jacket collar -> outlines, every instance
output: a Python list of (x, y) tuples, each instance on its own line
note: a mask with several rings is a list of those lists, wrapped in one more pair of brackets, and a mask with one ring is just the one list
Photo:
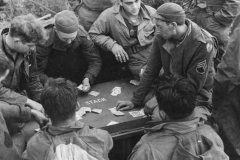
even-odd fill
[(63, 134), (75, 131), (81, 129), (86, 126), (85, 124), (79, 121), (76, 121), (76, 122), (71, 125), (72, 126), (66, 127), (56, 127), (52, 125), (45, 126), (47, 127), (44, 129), (48, 130), (46, 131), (52, 135), (54, 135), (54, 136)]

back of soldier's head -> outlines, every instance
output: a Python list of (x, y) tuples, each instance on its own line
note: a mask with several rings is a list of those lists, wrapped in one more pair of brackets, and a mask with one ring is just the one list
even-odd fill
[(187, 78), (179, 77), (172, 77), (168, 78), (163, 79), (165, 80), (160, 80), (157, 85), (155, 89), (155, 95), (159, 105), (162, 110), (167, 114), (170, 119), (182, 119), (187, 117), (191, 115), (195, 107), (196, 91), (194, 87), (191, 83)]
[(58, 120), (63, 121), (68, 119), (74, 116), (75, 114), (77, 103), (77, 98), (78, 92), (75, 84), (70, 81), (63, 78), (58, 78), (56, 79), (50, 80), (46, 86), (45, 87), (41, 95), (41, 102), (46, 113), (53, 122), (53, 120), (57, 121)]

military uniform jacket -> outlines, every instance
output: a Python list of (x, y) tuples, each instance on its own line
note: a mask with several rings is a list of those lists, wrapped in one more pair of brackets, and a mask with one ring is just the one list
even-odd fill
[(63, 45), (58, 37), (54, 28), (50, 27), (48, 28), (49, 38), (46, 43), (37, 45), (36, 47), (37, 53), (37, 57), (38, 71), (40, 75), (40, 79), (42, 83), (45, 83), (49, 77), (56, 78), (61, 77), (66, 78), (78, 84), (82, 83), (83, 78), (89, 78), (91, 85), (94, 81), (101, 69), (102, 63), (100, 55), (98, 50), (88, 36), (87, 32), (82, 28), (84, 27), (79, 26), (79, 30), (77, 32), (77, 36), (70, 47), (66, 47)]
[[(35, 51), (30, 51), (27, 55), (19, 54), (14, 62), (13, 57), (7, 52), (6, 45), (4, 40), (7, 33), (8, 33), (8, 29), (6, 28), (0, 31), (0, 58), (7, 59), (9, 60), (11, 68), (10, 67), (10, 72), (6, 78), (6, 79), (1, 82), (3, 83), (0, 83), (0, 97), (1, 105), (14, 105), (7, 111), (6, 112), (17, 115), (26, 121), (30, 120), (31, 114), (30, 108), (26, 107), (25, 106), (27, 99), (29, 97), (30, 98), (36, 101), (40, 101), (40, 95), (42, 91), (43, 88), (39, 80), (38, 74), (36, 72), (36, 66), (37, 68), (36, 59), (36, 55)], [(28, 96), (27, 98), (26, 96), (20, 94), (24, 90), (26, 90)]]
[[(112, 139), (110, 135), (107, 131), (90, 127), (86, 125), (79, 121), (78, 121), (68, 127), (56, 127), (51, 125), (46, 127), (41, 131), (37, 133), (32, 137), (28, 143), (27, 148), (27, 160), (51, 160), (55, 159), (54, 157), (58, 154), (58, 150), (62, 148), (67, 148), (60, 153), (62, 157), (67, 156), (67, 157), (61, 159), (76, 159), (103, 160), (108, 160), (108, 152), (112, 149), (113, 145)], [(79, 148), (77, 149), (71, 149), (69, 148)], [(83, 155), (86, 155), (84, 159)]]
[(141, 105), (145, 97), (149, 91), (150, 87), (158, 76), (162, 67), (166, 76), (173, 74), (185, 77), (189, 79), (195, 87), (199, 94), (203, 94), (205, 97), (205, 91), (209, 91), (212, 87), (214, 73), (213, 63), (212, 59), (216, 54), (217, 50), (216, 49), (214, 37), (213, 37), (206, 31), (197, 26), (195, 23), (189, 20), (186, 20), (188, 27), (188, 32), (184, 40), (180, 44), (175, 47), (173, 47), (171, 42), (163, 39), (160, 34), (156, 34), (151, 50), (151, 54), (149, 58), (145, 72), (141, 78), (140, 83), (131, 100), (135, 105)]

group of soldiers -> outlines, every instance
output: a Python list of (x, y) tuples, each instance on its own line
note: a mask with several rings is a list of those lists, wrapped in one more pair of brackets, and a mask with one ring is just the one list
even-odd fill
[[(78, 108), (76, 87), (72, 82), (82, 86), (81, 92), (88, 92), (102, 69), (102, 54), (108, 54), (114, 56), (116, 64), (121, 63), (126, 64), (133, 77), (138, 80), (139, 84), (130, 101), (118, 101), (116, 105), (117, 110), (128, 110), (143, 106), (145, 114), (152, 116), (153, 120), (161, 123), (150, 129), (145, 129), (150, 132), (145, 135), (135, 147), (128, 159), (171, 159), (170, 157), (185, 159), (184, 156), (193, 158), (209, 156), (213, 159), (240, 159), (239, 118), (240, 113), (238, 96), (239, 66), (239, 29), (240, 23), (238, 14), (240, 7), (240, 2), (236, 0), (169, 0), (156, 9), (143, 4), (140, 0), (120, 0), (117, 4), (107, 9), (101, 13), (88, 32), (80, 25), (77, 17), (74, 12), (66, 10), (57, 13), (54, 18), (54, 23), (44, 26), (42, 20), (30, 15), (17, 16), (12, 20), (9, 28), (5, 28), (0, 31), (0, 116), (1, 122), (0, 141), (0, 159), (54, 159), (62, 148), (57, 146), (63, 144), (67, 145), (72, 144), (79, 146), (83, 149), (81, 153), (90, 159), (108, 159), (108, 153), (113, 145), (112, 139), (107, 132), (89, 127), (76, 120), (75, 112)], [(155, 92), (152, 98), (144, 106), (143, 101), (153, 87)], [(206, 123), (216, 123), (219, 128), (217, 135)], [(183, 154), (180, 146), (175, 148), (177, 143), (185, 147)], [(35, 129), (45, 127), (37, 135)], [(189, 142), (189, 146), (186, 145), (183, 141)], [(213, 150), (207, 148), (211, 144)], [(191, 156), (184, 152), (192, 152)], [(165, 135), (169, 138), (159, 138)], [(196, 145), (197, 141), (202, 144)]]

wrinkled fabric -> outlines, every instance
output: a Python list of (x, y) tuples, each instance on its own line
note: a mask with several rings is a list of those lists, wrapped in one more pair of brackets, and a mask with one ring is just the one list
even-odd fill
[(202, 124), (202, 122), (197, 118), (192, 120), (186, 121), (173, 121), (163, 122), (158, 125), (148, 129), (146, 129), (147, 132), (136, 145), (133, 150), (128, 159), (131, 160), (174, 160), (178, 159), (195, 160), (211, 160), (229, 160), (228, 156), (223, 152), (223, 143), (219, 136), (216, 134), (210, 126)]
[[(213, 76), (215, 75), (215, 71), (213, 67), (213, 58), (216, 55), (217, 49), (215, 38), (206, 31), (197, 26), (194, 22), (187, 19), (188, 27), (191, 27), (191, 31), (180, 44), (176, 45), (170, 42), (163, 39), (160, 34), (156, 34), (151, 50), (151, 54), (148, 61), (146, 69), (144, 73), (141, 78), (140, 83), (131, 100), (135, 104), (141, 106), (144, 99), (148, 93), (152, 85), (159, 74), (162, 67), (164, 71), (164, 75), (168, 76), (172, 74), (185, 77), (189, 79), (194, 86), (198, 92), (199, 97), (203, 97), (207, 99), (211, 99), (211, 92), (213, 81)], [(204, 72), (198, 72), (197, 70), (199, 66), (204, 63), (205, 68)]]
[(3, 160), (20, 160), (22, 159), (10, 135), (6, 126), (6, 124), (3, 116), (1, 112), (0, 113), (0, 159)]
[(240, 15), (239, 13), (233, 23), (228, 44), (226, 49), (226, 53), (223, 55), (221, 63), (218, 66), (218, 71), (216, 75), (213, 90), (213, 114), (212, 114), (220, 129), (220, 134), (225, 144), (225, 151), (229, 154), (230, 158), (236, 159), (240, 159), (240, 136), (239, 138), (240, 130), (240, 118), (239, 120), (240, 112), (240, 108), (239, 106), (240, 102), (239, 98), (240, 94), (240, 69), (239, 71), (240, 63), (240, 24)]
[(80, 25), (77, 34), (77, 36), (70, 46), (64, 46), (58, 37), (56, 32), (53, 27), (48, 28), (49, 38), (45, 44), (40, 44), (36, 46), (38, 71), (40, 75), (40, 80), (44, 85), (50, 77), (54, 78), (63, 77), (68, 79), (78, 84), (81, 84), (84, 78), (88, 78), (93, 85), (95, 79), (101, 70), (102, 64), (101, 58), (98, 50), (94, 44), (90, 39), (87, 33), (83, 28)]
[(150, 16), (156, 11), (152, 7), (141, 4), (140, 14), (141, 22), (138, 26), (137, 31), (137, 37), (130, 37), (130, 30), (127, 26), (125, 22), (124, 17), (121, 12), (122, 9), (118, 3), (116, 5), (103, 11), (98, 18), (93, 24), (89, 31), (89, 35), (96, 45), (103, 49), (110, 52), (112, 48), (116, 43), (122, 46), (127, 53), (129, 57), (128, 65), (130, 69), (134, 76), (139, 78), (138, 74), (139, 74), (141, 69), (146, 63), (150, 54), (150, 50), (149, 49), (153, 39), (155, 30), (155, 26), (152, 21)]
[(108, 160), (108, 154), (113, 146), (113, 142), (110, 134), (106, 131), (99, 129), (92, 128), (92, 129), (88, 126), (84, 124), (77, 120), (71, 127), (55, 127), (51, 125), (44, 128), (44, 130), (39, 132), (31, 138), (27, 146), (27, 154), (28, 160), (49, 160), (55, 157), (56, 151), (56, 147), (63, 144), (71, 146), (70, 143), (75, 145), (86, 151), (90, 156), (100, 160)]

